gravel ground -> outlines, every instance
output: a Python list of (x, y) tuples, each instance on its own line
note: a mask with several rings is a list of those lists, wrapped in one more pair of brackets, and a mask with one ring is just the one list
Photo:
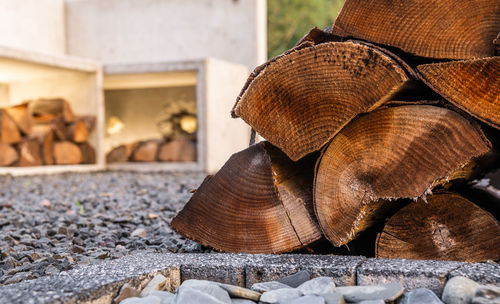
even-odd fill
[(198, 244), (179, 236), (170, 228), (169, 223), (173, 217), (184, 205), (191, 196), (190, 190), (198, 187), (206, 175), (199, 173), (160, 173), (100, 172), (99, 173), (69, 174), (21, 177), (0, 176), (1, 189), (0, 194), (0, 285), (6, 285), (47, 275), (51, 275), (83, 265), (93, 264), (106, 259), (118, 258), (136, 251), (169, 252), (209, 252)]

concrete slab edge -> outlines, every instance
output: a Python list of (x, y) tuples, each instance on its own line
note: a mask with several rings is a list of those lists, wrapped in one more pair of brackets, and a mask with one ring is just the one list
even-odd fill
[(315, 276), (331, 276), (338, 286), (349, 285), (365, 285), (389, 282), (399, 282), (408, 289), (427, 287), (440, 295), (448, 279), (458, 275), (466, 276), (482, 284), (500, 285), (500, 265), (493, 263), (466, 263), (446, 261), (436, 261), (369, 259), (357, 256), (309, 255), (292, 254), (276, 255), (226, 254), (171, 254), (137, 253), (123, 258), (62, 272), (59, 275), (41, 278), (0, 287), (0, 303), (94, 303), (109, 303), (125, 282), (141, 289), (155, 275), (160, 273), (170, 279), (169, 289), (173, 291), (186, 279), (207, 279), (247, 287), (259, 281), (269, 281), (302, 270), (308, 270)]

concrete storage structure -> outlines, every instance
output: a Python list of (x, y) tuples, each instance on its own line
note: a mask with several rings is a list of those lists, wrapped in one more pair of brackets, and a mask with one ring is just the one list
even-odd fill
[(103, 126), (102, 70), (100, 63), (87, 60), (39, 53), (4, 47), (0, 47), (0, 107), (18, 104), (25, 100), (36, 99), (42, 97), (54, 98), (61, 97), (68, 101), (75, 114), (80, 115), (92, 115), (96, 117), (96, 125), (94, 131), (90, 134), (89, 141), (96, 150), (96, 163), (84, 165), (62, 165), (27, 167), (0, 167), (0, 174), (10, 173), (14, 175), (25, 174), (56, 173), (70, 171), (82, 171), (104, 169)]
[[(209, 58), (200, 60), (168, 62), (159, 62), (147, 64), (118, 64), (105, 66), (104, 87), (106, 98), (106, 107), (109, 111), (105, 116), (118, 115), (125, 125), (132, 125), (132, 130), (121, 137), (106, 136), (106, 147), (107, 151), (112, 147), (130, 140), (148, 139), (155, 134), (153, 113), (161, 108), (163, 100), (168, 99), (169, 94), (177, 95), (182, 94), (186, 96), (182, 102), (195, 102), (198, 126), (196, 136), (197, 158), (195, 162), (125, 163), (108, 164), (108, 168), (122, 170), (154, 171), (175, 170), (194, 170), (210, 172), (216, 172), (232, 154), (248, 146), (250, 135), (250, 128), (241, 120), (235, 120), (230, 117), (230, 111), (240, 90), (249, 74), (249, 70), (246, 66), (226, 62), (218, 59)], [(156, 90), (155, 96), (151, 96), (151, 89)], [(170, 102), (175, 100), (166, 100)]]

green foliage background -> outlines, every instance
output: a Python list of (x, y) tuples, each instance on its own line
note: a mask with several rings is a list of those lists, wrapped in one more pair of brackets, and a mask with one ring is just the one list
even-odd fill
[(301, 39), (309, 30), (315, 26), (322, 29), (332, 25), (340, 10), (345, 0), (267, 0), (267, 8), (268, 28), (267, 32), (268, 58), (276, 56), (293, 47), (297, 41)]

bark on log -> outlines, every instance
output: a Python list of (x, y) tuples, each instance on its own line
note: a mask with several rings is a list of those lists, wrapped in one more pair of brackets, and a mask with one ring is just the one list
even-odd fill
[(8, 144), (2, 143), (0, 143), (0, 166), (9, 166), (18, 161), (19, 157), (17, 150), (15, 148)]
[(496, 56), (500, 55), (500, 33), (499, 33), (495, 40), (493, 42), (495, 50), (495, 54)]
[(76, 143), (82, 143), (87, 141), (88, 135), (88, 130), (86, 125), (84, 121), (82, 120), (77, 120), (66, 127), (66, 138)]
[(55, 118), (50, 121), (50, 125), (53, 131), (56, 138), (61, 141), (65, 141), (67, 138), (67, 128), (61, 116)]
[(150, 140), (142, 142), (141, 142), (132, 154), (130, 159), (131, 161), (140, 162), (155, 162), (157, 159), (157, 155), (160, 143), (160, 141), (156, 140)]
[(41, 145), (43, 162), (46, 165), (54, 165), (54, 133), (50, 125), (42, 124), (37, 124), (39, 125), (34, 125), (32, 131), (31, 138), (36, 138)]
[(80, 116), (76, 118), (76, 121), (83, 121), (84, 125), (85, 124), (88, 134), (89, 134), (95, 129), (96, 121), (96, 117), (92, 115), (83, 115), (85, 116)]
[(287, 156), (267, 142), (261, 142), (233, 155), (215, 176), (205, 180), (181, 212), (172, 220), (171, 227), (179, 233), (202, 244), (222, 251), (256, 253), (276, 253), (289, 251), (308, 245), (322, 236), (314, 219), (312, 208), (312, 187), (314, 163), (315, 158), (307, 158), (296, 163), (292, 162)]
[(318, 164), (315, 182), (315, 209), (318, 220), (324, 234), (334, 245), (339, 246), (347, 243), (394, 207), (392, 200), (400, 198), (417, 198), (425, 194), (434, 186), (446, 181), (454, 172), (473, 158), (486, 154), (492, 148), (480, 128), (453, 111), (433, 106), (419, 105), (421, 106), (405, 106), (381, 109), (363, 116), (346, 126), (331, 142), (324, 152)]
[(384, 53), (363, 43), (351, 41), (347, 42), (331, 42), (312, 45), (309, 41), (288, 52), (273, 59), (253, 72), (239, 96), (232, 112), (233, 117), (241, 117), (266, 139), (282, 150), (294, 161), (322, 147), (344, 126), (358, 114), (369, 111), (379, 106), (378, 101), (409, 78), (402, 67)]
[(31, 133), (33, 122), (32, 116), (29, 112), (27, 103), (23, 103), (12, 107), (5, 108), (6, 111), (17, 125), (20, 131), (21, 131), (26, 135), (30, 135)]
[(158, 160), (168, 162), (196, 162), (196, 144), (191, 140), (187, 138), (181, 138), (179, 139), (173, 140), (162, 145), (158, 153)]
[(71, 142), (67, 141), (60, 142), (56, 142), (54, 145), (54, 154), (55, 164), (60, 165), (65, 165), (80, 164), (82, 161), (82, 154), (80, 148), (75, 144)]
[(31, 166), (41, 166), (43, 163), (42, 158), (40, 152), (40, 145), (36, 139), (24, 139), (18, 144), (19, 156), (18, 166), (22, 167)]
[(57, 118), (55, 117), (61, 116), (65, 123), (70, 123), (74, 121), (75, 117), (69, 104), (67, 101), (61, 98), (56, 98), (54, 99), (39, 99), (33, 100), (29, 102), (29, 108), (31, 113), (35, 116), (41, 116), (50, 117), (52, 114), (52, 118)]
[(95, 164), (96, 162), (96, 158), (95, 149), (87, 142), (85, 142), (78, 145), (81, 151), (82, 155), (82, 163), (85, 164)]
[(434, 90), (454, 105), (493, 127), (500, 129), (500, 57), (493, 57), (491, 58), (463, 61), (455, 61), (443, 63), (421, 65), (417, 68), (421, 76), (422, 80)]
[(107, 163), (112, 163), (127, 162), (129, 161), (132, 154), (138, 146), (140, 144), (138, 142), (134, 143), (121, 145), (112, 149), (111, 151), (107, 153), (106, 158)]
[(15, 122), (5, 110), (0, 109), (0, 142), (10, 144), (19, 142), (21, 139), (21, 135), (19, 130)]
[(438, 1), (416, 0), (401, 1), (389, 0), (375, 0), (371, 1), (357, 0), (347, 0), (333, 26), (332, 34), (343, 37), (351, 37), (365, 40), (380, 44), (396, 47), (406, 52), (419, 56), (433, 58), (465, 59), (494, 56), (494, 49), (491, 43), (498, 33), (500, 26), (500, 5), (499, 1), (483, 0), (464, 1), (460, 0), (442, 0)]
[(453, 260), (471, 262), (482, 262), (488, 260), (500, 260), (500, 225), (492, 215), (461, 196), (453, 193), (435, 194), (411, 203), (400, 210), (388, 220), (383, 230), (378, 236), (376, 244), (376, 258), (383, 258), (423, 259), (436, 260)]

